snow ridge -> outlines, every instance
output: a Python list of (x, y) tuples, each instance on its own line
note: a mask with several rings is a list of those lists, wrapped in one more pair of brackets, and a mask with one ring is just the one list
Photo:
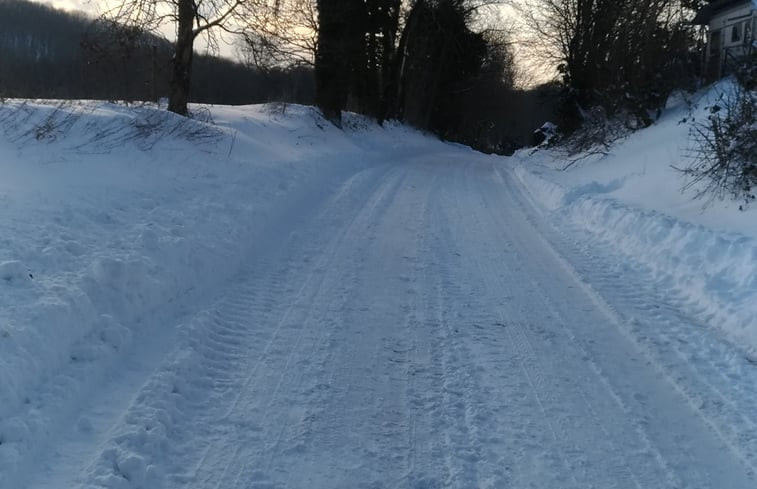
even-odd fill
[(561, 157), (548, 151), (521, 152), (513, 159), (514, 173), (528, 190), (534, 201), (558, 222), (568, 223), (614, 249), (621, 257), (647, 269), (651, 278), (661, 289), (675, 291), (687, 311), (704, 323), (712, 325), (757, 361), (757, 228), (754, 224), (755, 209), (737, 210), (738, 203), (714, 202), (703, 210), (700, 202), (691, 202), (692, 194), (682, 194), (679, 190), (684, 184), (683, 176), (672, 167), (685, 167), (688, 144), (688, 121), (706, 116), (707, 105), (732, 88), (732, 81), (726, 80), (699, 95), (699, 102), (691, 109), (680, 101), (671, 105), (658, 123), (618, 143), (598, 161), (587, 159), (566, 171), (558, 170), (565, 165)]
[(674, 290), (688, 302), (688, 308), (705, 322), (716, 325), (736, 344), (744, 346), (749, 355), (757, 355), (757, 240), (739, 234), (719, 232), (654, 211), (635, 208), (615, 199), (602, 197), (603, 192), (592, 185), (566, 192), (559, 186), (521, 168), (516, 173), (529, 190), (560, 215), (606, 244), (611, 245), (627, 258), (646, 267), (655, 281), (662, 287)]

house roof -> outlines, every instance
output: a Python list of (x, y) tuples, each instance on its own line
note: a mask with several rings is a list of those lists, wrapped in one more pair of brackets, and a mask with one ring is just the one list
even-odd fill
[(707, 25), (715, 14), (727, 8), (751, 3), (753, 8), (757, 10), (757, 0), (711, 0), (711, 2), (698, 11), (696, 17), (692, 20), (692, 24), (697, 25)]

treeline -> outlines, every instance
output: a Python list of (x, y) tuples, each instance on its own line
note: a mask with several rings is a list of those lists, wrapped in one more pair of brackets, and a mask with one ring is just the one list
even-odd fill
[[(318, 43), (309, 43), (306, 50), (292, 48), (291, 35), (303, 30), (286, 23), (286, 32), (254, 31), (260, 24), (248, 26), (247, 47), (258, 51), (253, 63), (243, 64), (216, 57), (194, 54), (191, 64), (190, 102), (240, 104), (278, 101), (315, 104), (317, 89), (321, 94), (319, 105), (334, 121), (339, 108), (370, 115), (379, 120), (397, 119), (487, 152), (509, 153), (532, 142), (532, 133), (543, 122), (554, 117), (558, 91), (554, 84), (527, 91), (515, 88), (515, 62), (509, 37), (500, 29), (472, 29), (478, 9), (463, 0), (424, 0), (404, 4), (397, 0), (353, 0), (339, 7), (339, 0), (322, 0), (336, 5), (331, 26), (328, 14), (313, 18), (320, 4), (313, 0), (295, 0), (298, 14), (311, 13), (300, 24), (315, 26)], [(136, 23), (120, 23), (106, 16), (95, 19), (23, 0), (0, 0), (0, 97), (125, 100), (130, 101), (154, 100), (170, 95), (175, 46)], [(274, 46), (281, 51), (267, 63), (260, 63), (261, 45), (268, 50)], [(281, 0), (267, 15), (281, 14), (290, 0)], [(316, 83), (314, 64), (322, 73), (320, 87)], [(264, 11), (259, 3), (254, 13), (246, 12), (250, 19)], [(271, 43), (273, 34), (285, 37), (285, 42)], [(337, 62), (329, 68), (329, 51)], [(330, 44), (328, 33), (335, 32), (335, 42)], [(336, 97), (326, 104), (324, 97)]]
[(477, 29), (473, 27), (482, 7), (467, 0), (417, 0), (411, 3), (404, 19), (400, 15), (401, 2), (397, 0), (318, 0), (319, 46), (316, 56), (317, 103), (327, 117), (338, 125), (343, 108), (364, 113), (379, 119), (398, 119), (435, 133), (446, 139), (462, 142), (487, 151), (506, 152), (523, 143), (537, 123), (528, 116), (534, 113), (516, 110), (533, 98), (515, 89), (515, 63), (508, 38), (503, 31), (494, 29)]
[(558, 67), (561, 87), (558, 122), (565, 138), (575, 137), (568, 143), (573, 151), (580, 151), (592, 145), (606, 143), (630, 130), (650, 125), (659, 114), (669, 95), (675, 90), (695, 88), (701, 79), (702, 36), (690, 22), (706, 0), (523, 0), (521, 9), (533, 34), (529, 41), (541, 58)]
[[(59, 10), (43, 5), (22, 0), (1, 0), (0, 5), (0, 97), (95, 99), (141, 101), (153, 100), (167, 95), (172, 50), (169, 41), (147, 33), (113, 30), (101, 20)], [(227, 104), (259, 103), (273, 100), (312, 103), (314, 99), (314, 85), (312, 69), (302, 67), (259, 69), (214, 56), (198, 55), (195, 61), (191, 99), (197, 102)]]
[[(316, 60), (317, 102), (326, 114), (337, 122), (340, 109), (349, 108), (382, 118), (398, 118), (448, 138), (488, 149), (502, 149), (498, 131), (509, 121), (520, 122), (519, 128), (534, 127), (528, 113), (521, 112), (521, 119), (505, 114), (523, 106), (523, 93), (513, 89), (514, 41), (495, 29), (480, 29), (481, 21), (477, 16), (486, 2), (478, 0), (417, 0), (410, 2), (396, 42), (392, 41), (399, 29), (395, 12), (400, 2), (360, 0), (319, 0), (320, 48)], [(538, 62), (557, 67), (559, 75), (555, 120), (570, 151), (581, 151), (598, 144), (605, 145), (632, 130), (652, 124), (673, 90), (694, 88), (700, 80), (702, 38), (690, 21), (706, 0), (520, 0), (511, 3), (519, 7), (531, 36), (516, 41), (536, 55)], [(389, 43), (372, 42), (373, 37)]]
[[(558, 123), (565, 145), (578, 152), (654, 122), (671, 91), (694, 87), (699, 79), (701, 38), (689, 22), (706, 0), (515, 0), (532, 36), (513, 38), (490, 13), (488, 0), (210, 0), (173, 0), (123, 1), (114, 15), (92, 20), (21, 0), (0, 0), (0, 96), (147, 100), (169, 96), (169, 110), (186, 115), (188, 101), (233, 104), (284, 101), (316, 104), (330, 120), (339, 125), (342, 109), (374, 116), (379, 122), (393, 118), (485, 151), (506, 153), (532, 142), (532, 132), (547, 120)], [(194, 53), (194, 41), (219, 31), (241, 31), (240, 44), (254, 63), (242, 64)], [(537, 63), (558, 67), (559, 77), (553, 84), (529, 90), (518, 89), (516, 54), (525, 49), (538, 56)], [(179, 35), (173, 43), (150, 33), (169, 18)]]

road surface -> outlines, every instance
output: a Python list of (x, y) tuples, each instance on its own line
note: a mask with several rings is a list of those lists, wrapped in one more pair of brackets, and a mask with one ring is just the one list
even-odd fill
[(133, 349), (145, 360), (110, 375), (106, 387), (89, 395), (84, 411), (71, 416), (71, 425), (58, 427), (21, 488), (106, 487), (136, 489), (348, 488), (739, 489), (756, 488), (754, 374), (723, 363), (720, 354), (735, 354), (707, 326), (683, 314), (675, 299), (646, 281), (643, 271), (617, 261), (611, 250), (585, 242), (580, 233), (540, 212), (501, 160), (471, 157), (472, 153), (449, 152), (370, 167), (354, 174), (319, 199), (292, 204), (255, 242), (246, 267), (208, 305), (183, 317), (171, 342), (142, 338)]

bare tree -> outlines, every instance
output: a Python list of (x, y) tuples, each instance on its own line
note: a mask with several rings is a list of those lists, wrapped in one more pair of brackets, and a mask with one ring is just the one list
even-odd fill
[(739, 81), (732, 84), (709, 109), (709, 115), (703, 120), (693, 120), (690, 130), (690, 145), (688, 149), (688, 166), (680, 169), (689, 179), (683, 190), (695, 190), (694, 198), (706, 198), (708, 203), (713, 199), (722, 199), (729, 196), (742, 201), (741, 209), (757, 200), (755, 196), (757, 188), (757, 89), (750, 89), (757, 81), (757, 76), (750, 75), (747, 68), (739, 73)]
[(254, 5), (246, 4), (244, 10), (244, 29), (241, 53), (248, 63), (262, 69), (295, 65), (313, 66), (315, 60), (318, 30), (318, 18), (316, 0), (258, 0)]
[(123, 0), (116, 7), (103, 14), (105, 18), (121, 26), (157, 33), (161, 27), (167, 24), (173, 24), (176, 30), (169, 88), (169, 110), (182, 115), (188, 115), (188, 103), (191, 84), (194, 40), (202, 35), (206, 36), (210, 46), (217, 46), (216, 31), (238, 33), (238, 17), (246, 0)]
[(326, 118), (339, 127), (341, 123), (341, 112), (346, 106), (350, 95), (354, 94), (356, 75), (366, 62), (365, 53), (366, 19), (367, 15), (366, 6), (363, 0), (317, 0), (317, 9), (319, 21), (318, 37), (315, 63), (316, 103)]
[(558, 69), (566, 90), (566, 126), (581, 124), (582, 115), (599, 105), (611, 116), (624, 112), (630, 114), (629, 123), (635, 126), (651, 124), (650, 111), (658, 110), (671, 90), (693, 79), (690, 72), (694, 40), (693, 31), (686, 19), (693, 17), (692, 6), (697, 3), (693, 0), (520, 0), (520, 10), (533, 34), (528, 45)]

